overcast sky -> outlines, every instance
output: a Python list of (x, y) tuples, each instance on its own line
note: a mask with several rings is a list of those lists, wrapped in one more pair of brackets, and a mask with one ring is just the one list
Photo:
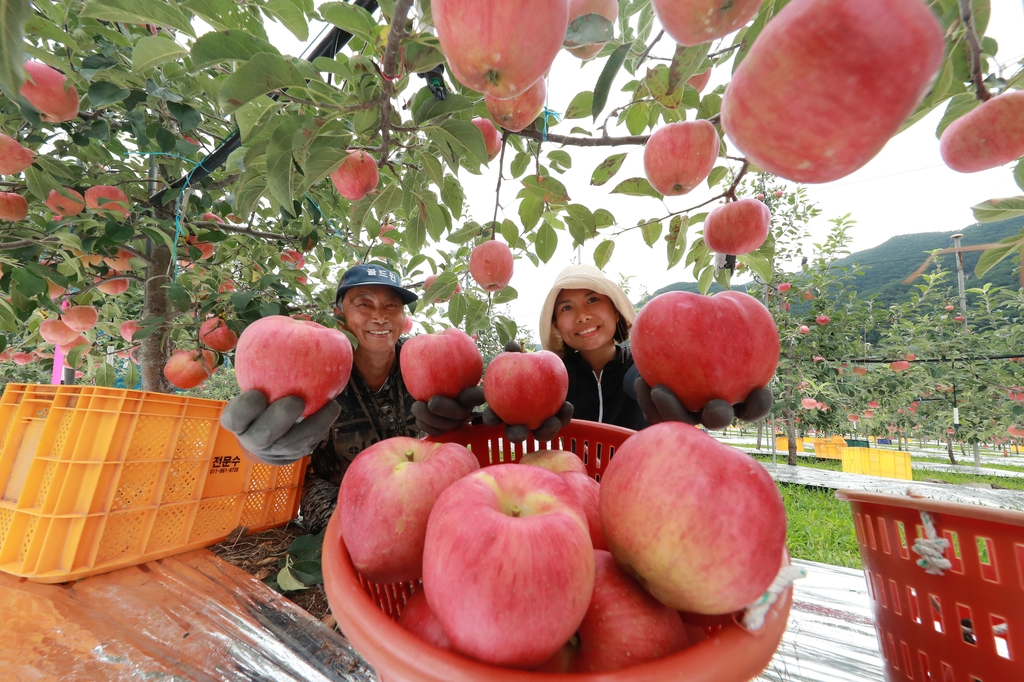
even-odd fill
[[(816, 242), (828, 232), (828, 220), (848, 213), (857, 222), (850, 250), (857, 251), (875, 246), (898, 234), (938, 231), (955, 233), (974, 222), (970, 207), (990, 198), (1022, 194), (1012, 179), (1012, 165), (975, 174), (961, 174), (947, 169), (940, 159), (935, 129), (945, 107), (941, 107), (889, 142), (879, 155), (860, 170), (835, 182), (808, 186), (809, 197), (823, 212), (811, 227)], [(638, 218), (653, 217), (691, 206), (713, 196), (704, 186), (682, 197), (666, 197), (663, 207), (658, 200), (608, 194), (618, 180), (643, 176), (642, 148), (568, 148), (574, 168), (561, 177), (573, 202), (611, 211), (621, 225), (634, 225)], [(564, 267), (578, 261), (593, 264), (592, 251), (602, 239), (594, 240), (581, 250), (570, 249), (570, 235), (559, 232), (559, 248), (548, 263), (535, 268), (527, 259), (518, 260), (511, 284), (520, 294), (511, 305), (512, 317), (536, 333), (540, 307), (554, 279)], [(663, 241), (649, 249), (635, 230), (619, 237), (606, 271), (616, 281), (620, 275), (632, 277), (631, 298), (638, 299), (642, 288), (650, 292), (676, 281), (693, 281), (692, 273), (679, 265), (668, 271)], [(552, 67), (548, 88), (549, 109), (564, 113), (573, 95), (584, 89), (592, 89), (603, 65), (602, 59), (585, 64), (563, 50)], [(987, 34), (999, 42), (998, 61), (1009, 70), (1024, 57), (1024, 4), (1019, 0), (992, 0), (992, 15)], [(481, 222), (489, 221), (493, 215), (498, 167), (495, 159), (482, 176), (461, 174), (469, 204), (469, 216)], [(614, 179), (602, 187), (589, 186), (592, 169), (613, 152), (631, 151)], [(505, 183), (500, 200), (506, 216), (519, 222), (515, 197), (519, 183)], [(274, 43), (285, 53), (300, 54), (304, 48), (287, 32), (275, 30)], [(627, 101), (627, 94), (619, 91), (630, 76), (623, 70), (616, 79), (606, 112)], [(728, 79), (731, 65), (720, 67), (705, 92)], [(666, 36), (651, 53), (657, 56), (670, 56), (674, 46)], [(553, 131), (566, 135), (575, 123), (588, 124), (590, 119), (560, 124)], [(624, 135), (628, 132), (609, 126), (609, 134)], [(513, 155), (506, 154), (505, 165), (506, 174)], [(908, 264), (908, 274), (917, 264)]]

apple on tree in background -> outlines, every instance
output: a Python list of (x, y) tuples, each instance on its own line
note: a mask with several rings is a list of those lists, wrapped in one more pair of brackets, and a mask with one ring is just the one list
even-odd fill
[(949, 124), (940, 137), (940, 153), (945, 164), (953, 170), (963, 173), (973, 173), (1001, 166), (1015, 160), (1024, 155), (1024, 90), (1008, 90), (982, 103), (976, 108)]
[(29, 61), (24, 64), (26, 78), (19, 92), (40, 114), (43, 121), (54, 123), (69, 121), (77, 117), (79, 113), (79, 95), (75, 87), (66, 82), (65, 75), (47, 65), (37, 61)]
[(863, 376), (867, 374), (868, 370), (867, 367), (861, 366), (856, 366), (853, 370), (854, 374)]
[(560, 476), (539, 467), (499, 463), (463, 477), (441, 493), (428, 520), (423, 557), (423, 585), (427, 600), (457, 651), (490, 664), (525, 669), (543, 663), (568, 641), (584, 618), (594, 587), (594, 553), (583, 512), (573, 492)]
[(901, 360), (890, 363), (890, 369), (895, 372), (899, 372), (904, 371), (910, 367), (910, 363), (905, 360)]
[(511, 279), (514, 267), (514, 260), (511, 250), (506, 244), (495, 239), (491, 239), (484, 242), (474, 248), (470, 256), (469, 269), (471, 275), (480, 287), (487, 291), (497, 291), (506, 287)]
[(415, 580), (423, 574), (424, 540), (431, 511), (442, 492), (456, 481), (479, 468), (477, 457), (465, 447), (456, 443), (437, 443), (406, 437), (393, 437), (373, 444), (358, 454), (343, 477), (338, 497), (338, 507), (342, 536), (356, 570), (373, 583), (390, 583)]
[(652, 387), (662, 384), (671, 390), (688, 411), (700, 411), (710, 400), (721, 399), (732, 405), (742, 402), (752, 390), (767, 386), (778, 364), (780, 345), (778, 331), (770, 312), (759, 301), (744, 293), (733, 291), (720, 292), (710, 297), (679, 291), (661, 294), (645, 305), (637, 315), (631, 333), (633, 357), (640, 375)]
[(425, 642), (440, 649), (448, 651), (453, 651), (451, 642), (437, 618), (431, 610), (422, 589), (418, 589), (408, 599), (398, 619), (399, 625)]
[(42, 321), (39, 328), (40, 336), (48, 343), (58, 345), (70, 343), (79, 337), (79, 332), (69, 327), (59, 319), (51, 318)]
[(825, 315), (820, 315), (816, 317), (816, 324), (823, 326), (828, 324), (830, 320), (829, 316)]
[(379, 173), (376, 162), (370, 154), (361, 150), (356, 150), (349, 153), (336, 170), (329, 175), (339, 195), (350, 201), (356, 201), (360, 200), (377, 187), (379, 180)]
[(75, 198), (65, 197), (56, 190), (50, 190), (45, 204), (53, 213), (65, 216), (75, 216), (81, 213), (86, 207), (85, 200), (82, 194), (70, 188), (64, 187), (63, 190)]
[(709, 615), (730, 613), (745, 607), (762, 595), (777, 575), (785, 547), (786, 519), (782, 498), (770, 474), (749, 455), (721, 443), (697, 428), (680, 422), (664, 422), (635, 433), (620, 445), (601, 478), (600, 523), (611, 554), (626, 572), (635, 576), (656, 599), (673, 609)]
[(95, 277), (94, 281), (98, 290), (106, 294), (115, 296), (123, 293), (128, 290), (130, 283), (128, 279), (119, 275), (118, 271), (114, 271), (109, 277), (105, 278)]
[(556, 414), (563, 405), (568, 392), (568, 374), (560, 357), (548, 350), (528, 353), (514, 352), (502, 352), (493, 358), (484, 377), (484, 393), (487, 404), (501, 420), (510, 425), (524, 425), (531, 430), (538, 428), (546, 420)]
[(396, 230), (397, 229), (393, 224), (387, 223), (383, 223), (378, 236), (382, 244), (393, 244), (395, 243), (393, 239), (384, 236), (387, 232)]
[(78, 332), (84, 332), (94, 328), (99, 318), (99, 312), (96, 308), (89, 306), (73, 306), (61, 312), (61, 320), (70, 328)]
[(539, 466), (555, 473), (560, 473), (569, 471), (587, 474), (587, 469), (582, 459), (576, 454), (568, 451), (553, 449), (545, 449), (525, 454), (519, 458), (518, 463)]
[(791, 288), (791, 284), (787, 282), (784, 282), (779, 284), (777, 288), (780, 293), (784, 293), (788, 292)]
[(457, 81), (469, 88), (502, 99), (512, 98), (523, 93), (548, 71), (562, 46), (568, 25), (569, 0), (491, 0), (485, 3), (474, 0), (435, 0), (430, 6), (438, 40), (452, 74)]
[(757, 250), (764, 242), (768, 234), (771, 217), (770, 209), (763, 203), (755, 199), (742, 199), (719, 207), (710, 212), (705, 220), (703, 235), (705, 243), (711, 251), (722, 254), (741, 255)]
[[(602, 17), (613, 25), (618, 20), (619, 6), (618, 0), (569, 0), (569, 27), (578, 18), (586, 15), (595, 14)], [(592, 59), (599, 53), (606, 43), (592, 43), (575, 46), (562, 42), (569, 53), (584, 61)]]
[(200, 340), (210, 348), (220, 352), (229, 352), (235, 348), (238, 342), (238, 336), (228, 327), (226, 322), (221, 317), (211, 317), (203, 322), (199, 331)]
[[(446, 298), (442, 299), (438, 298), (430, 302), (432, 303), (448, 302), (456, 293), (462, 292), (460, 283), (456, 280), (456, 285), (454, 291)], [(424, 291), (429, 290), (431, 286), (435, 283), (438, 278), (438, 275), (430, 275), (425, 278), (424, 285)]]
[(141, 328), (139, 321), (133, 320), (127, 320), (129, 321), (122, 322), (119, 328), (120, 336), (126, 341), (130, 343), (132, 342), (134, 334)]
[(710, 80), (712, 68), (709, 68), (698, 74), (691, 76), (687, 81), (687, 83), (694, 87), (701, 94)]
[(15, 352), (10, 355), (10, 359), (16, 364), (20, 366), (26, 365), (34, 361), (37, 358), (32, 353)]
[(410, 315), (406, 315), (405, 322), (401, 333), (404, 335), (407, 335), (411, 333), (413, 329), (413, 317)]
[(502, 141), (501, 134), (497, 130), (493, 122), (485, 118), (474, 118), (471, 122), (479, 129), (484, 139), (486, 152), (488, 161), (492, 160), (497, 157), (501, 150)]
[(685, 46), (698, 45), (724, 36), (744, 26), (756, 13), (763, 0), (733, 0), (727, 3), (720, 0), (652, 0), (652, 6), (665, 31), (678, 43)]
[(25, 219), (28, 213), (28, 202), (24, 197), (16, 193), (10, 192), (0, 192), (0, 220), (16, 222)]
[(434, 334), (420, 334), (406, 341), (401, 350), (400, 367), (404, 383), (411, 396), (419, 401), (426, 402), (433, 396), (440, 395), (455, 399), (463, 389), (479, 385), (483, 371), (483, 359), (478, 347), (466, 333), (456, 328), (450, 328)]
[(216, 359), (213, 352), (205, 350), (201, 351), (176, 350), (165, 365), (163, 371), (164, 375), (172, 385), (180, 389), (189, 389), (200, 385), (214, 373), (216, 369), (215, 363)]
[(652, 187), (663, 195), (674, 196), (688, 193), (702, 182), (710, 174), (719, 153), (719, 137), (714, 125), (705, 120), (696, 120), (671, 123), (662, 126), (653, 133), (645, 144), (643, 161), (646, 176)]
[(261, 318), (247, 327), (240, 336), (235, 352), (236, 378), (241, 392), (254, 389), (263, 392), (269, 404), (291, 394), (305, 401), (304, 417), (311, 415), (344, 390), (351, 372), (353, 360), (352, 346), (345, 334), (339, 330), (326, 328), (312, 321), (297, 320), (279, 315)]
[[(767, 23), (736, 70), (721, 103), (721, 122), (724, 132), (751, 163), (782, 178), (804, 183), (826, 183), (850, 174), (873, 159), (923, 99), (942, 64), (945, 41), (937, 16), (922, 2), (899, 0), (792, 0)], [(654, 3), (656, 14), (659, 4), (690, 4), (664, 1)]]
[(117, 187), (109, 185), (97, 185), (87, 188), (84, 195), (86, 207), (100, 213), (119, 212), (126, 218), (130, 215), (131, 203), (126, 194)]
[(0, 175), (16, 175), (27, 169), (33, 162), (35, 152), (21, 145), (18, 141), (4, 133), (0, 133)]
[(511, 132), (519, 132), (531, 124), (543, 111), (547, 93), (545, 79), (541, 77), (528, 89), (520, 95), (509, 99), (499, 99), (485, 93), (484, 100), (488, 113), (499, 126)]

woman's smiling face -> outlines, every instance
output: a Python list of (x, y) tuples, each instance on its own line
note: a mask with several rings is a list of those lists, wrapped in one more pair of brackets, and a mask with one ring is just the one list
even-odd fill
[(622, 318), (608, 296), (587, 289), (563, 289), (556, 298), (554, 323), (565, 345), (578, 351), (593, 350), (614, 343), (617, 322)]

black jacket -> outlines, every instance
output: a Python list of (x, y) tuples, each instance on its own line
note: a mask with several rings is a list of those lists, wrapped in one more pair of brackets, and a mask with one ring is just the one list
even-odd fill
[(565, 346), (563, 361), (569, 375), (569, 387), (567, 399), (574, 407), (573, 418), (612, 424), (635, 430), (646, 428), (648, 424), (636, 400), (632, 384), (637, 375), (634, 368), (634, 362), (628, 348), (618, 346), (615, 358), (604, 367), (599, 383), (589, 363), (576, 351)]

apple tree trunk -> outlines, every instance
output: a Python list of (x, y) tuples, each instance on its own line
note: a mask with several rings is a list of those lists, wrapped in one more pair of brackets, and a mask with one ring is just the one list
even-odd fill
[(757, 438), (756, 449), (760, 450), (762, 443), (763, 422), (759, 422), (757, 426)]
[(793, 410), (787, 409), (785, 412), (786, 420), (788, 447), (788, 465), (793, 466), (797, 466), (796, 432), (795, 421), (795, 416)]
[(947, 453), (950, 460), (953, 465), (957, 465), (957, 461), (954, 454), (951, 435), (947, 435), (946, 441), (947, 449)]
[(169, 326), (167, 321), (170, 311), (170, 303), (166, 286), (171, 259), (171, 253), (167, 244), (155, 244), (150, 254), (151, 264), (147, 268), (142, 319), (161, 317), (166, 321), (151, 335), (142, 340), (139, 355), (142, 384), (143, 390), (167, 393), (174, 393), (174, 387), (162, 373), (169, 356), (166, 341), (166, 336)]

